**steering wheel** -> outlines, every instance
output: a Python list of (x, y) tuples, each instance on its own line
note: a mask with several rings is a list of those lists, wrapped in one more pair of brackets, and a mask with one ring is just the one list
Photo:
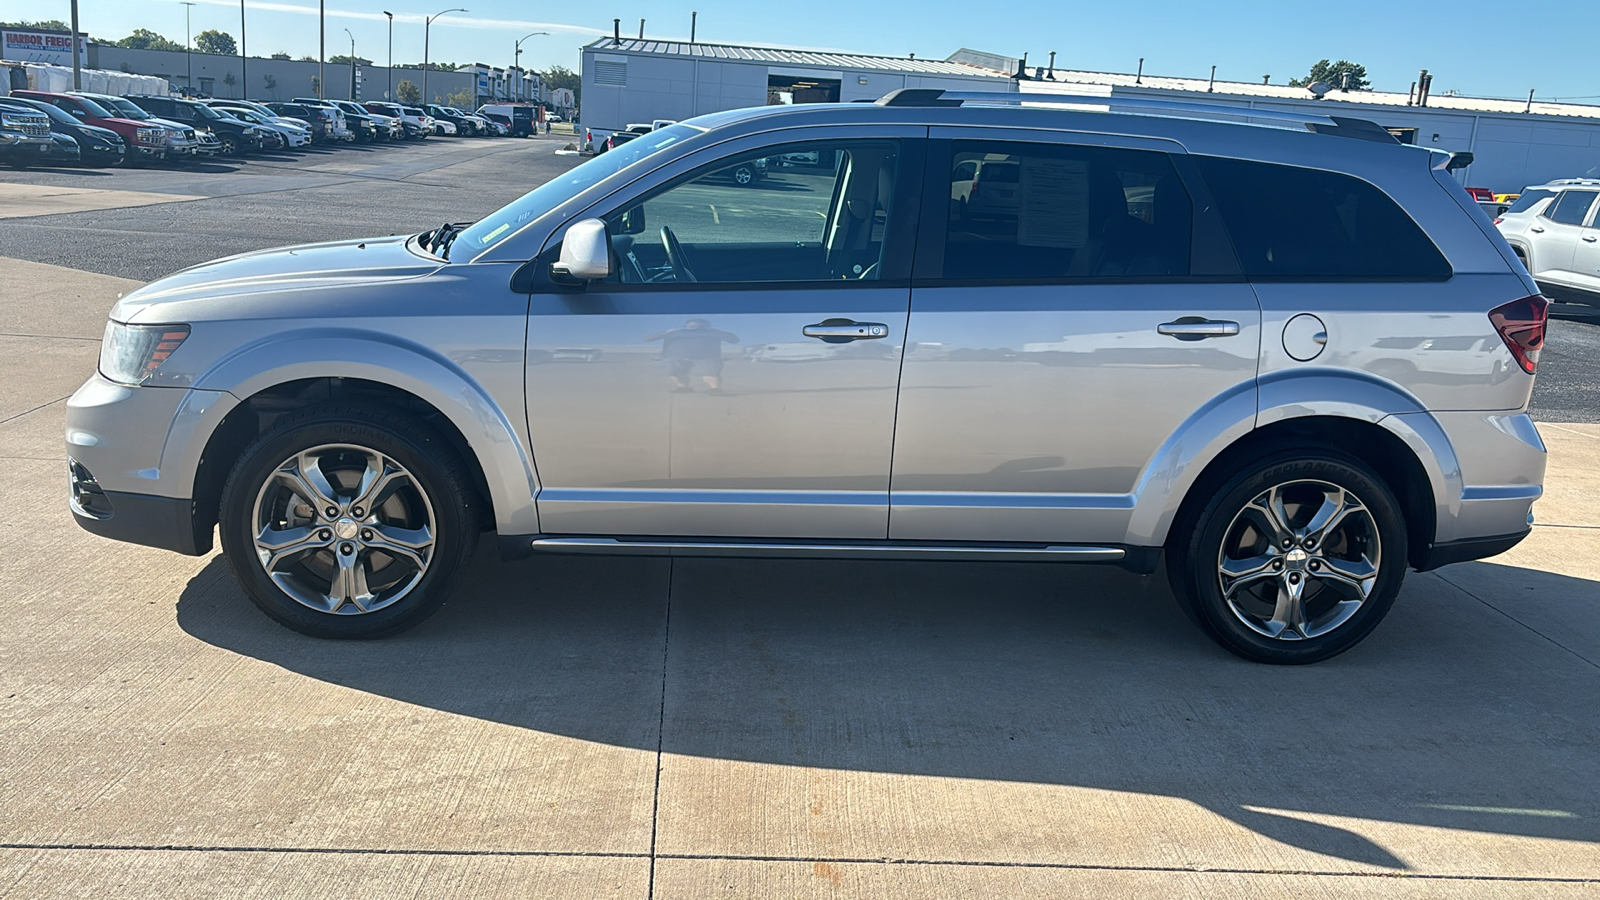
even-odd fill
[(659, 232), (666, 255), (676, 282), (697, 282), (698, 280), (689, 265), (682, 245), (669, 226), (662, 225)]

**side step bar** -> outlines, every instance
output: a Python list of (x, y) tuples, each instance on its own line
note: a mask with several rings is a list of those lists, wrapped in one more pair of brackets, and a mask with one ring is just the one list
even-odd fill
[(814, 558), (848, 559), (885, 558), (921, 560), (998, 561), (1051, 560), (1087, 563), (1114, 563), (1123, 561), (1128, 555), (1126, 549), (1117, 547), (1074, 545), (971, 545), (916, 542), (835, 542), (707, 541), (581, 537), (541, 537), (531, 539), (532, 550), (543, 552), (597, 555), (613, 554), (694, 557)]

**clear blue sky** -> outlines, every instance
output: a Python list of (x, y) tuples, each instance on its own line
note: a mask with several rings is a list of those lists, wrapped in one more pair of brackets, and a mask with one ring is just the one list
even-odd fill
[[(1454, 89), (1468, 95), (1566, 97), (1600, 104), (1600, 66), (1596, 66), (1596, 0), (1558, 0), (1517, 6), (1474, 0), (1426, 3), (1366, 0), (1321, 4), (1243, 0), (1225, 4), (1165, 1), (975, 3), (965, 0), (883, 3), (848, 0), (772, 3), (755, 0), (627, 0), (539, 3), (522, 0), (456, 0), (471, 10), (437, 19), (431, 32), (433, 60), (508, 65), (516, 39), (533, 30), (553, 33), (524, 42), (523, 63), (540, 69), (553, 62), (577, 69), (580, 45), (610, 30), (612, 17), (622, 18), (624, 35), (636, 35), (643, 16), (649, 38), (688, 38), (690, 10), (698, 10), (700, 41), (748, 43), (940, 58), (963, 46), (1042, 61), (1054, 49), (1059, 67), (1132, 73), (1142, 55), (1147, 73), (1204, 77), (1215, 64), (1219, 79), (1284, 83), (1323, 57), (1363, 63), (1377, 89), (1406, 91), (1421, 67), (1435, 72), (1434, 94)], [(383, 63), (387, 53), (384, 8), (395, 13), (394, 53), (397, 63), (422, 60), (424, 16), (452, 4), (447, 0), (327, 0), (327, 54), (348, 53), (347, 27), (355, 35), (358, 54)], [(247, 0), (250, 55), (284, 51), (296, 56), (317, 55), (316, 0)], [(141, 26), (183, 42), (185, 8), (174, 0), (80, 0), (81, 27), (97, 38), (116, 39)], [(238, 0), (195, 0), (193, 32), (216, 28), (238, 35)], [(70, 18), (67, 0), (8, 3), (7, 17)]]

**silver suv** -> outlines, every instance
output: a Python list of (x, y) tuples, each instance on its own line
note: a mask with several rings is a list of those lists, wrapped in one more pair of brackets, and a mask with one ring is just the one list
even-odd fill
[[(493, 530), (506, 557), (556, 553), (1110, 563), (1152, 574), (1161, 558), (1182, 607), (1225, 648), (1256, 661), (1297, 664), (1327, 658), (1361, 641), (1390, 609), (1406, 571), (1498, 554), (1526, 536), (1545, 469), (1545, 449), (1527, 412), (1548, 306), (1503, 239), (1449, 173), (1450, 157), (1403, 145), (1364, 121), (1267, 113), (1189, 103), (1092, 111), (1018, 105), (1085, 101), (1073, 97), (900, 91), (874, 104), (804, 105), (723, 112), (663, 128), (580, 165), (469, 226), (244, 254), (189, 269), (130, 293), (112, 308), (98, 372), (71, 398), (67, 429), (72, 514), (89, 531), (194, 555), (210, 551), (214, 526), (236, 578), (265, 613), (294, 630), (335, 639), (387, 636), (418, 623), (446, 602), (482, 531)], [(971, 162), (1016, 173), (1014, 202), (972, 205)], [(767, 179), (751, 188), (732, 175), (754, 160), (769, 160)]]
[(1600, 178), (1558, 180), (1525, 189), (1514, 204), (1493, 221), (1536, 280), (1556, 297), (1600, 302), (1600, 201)]

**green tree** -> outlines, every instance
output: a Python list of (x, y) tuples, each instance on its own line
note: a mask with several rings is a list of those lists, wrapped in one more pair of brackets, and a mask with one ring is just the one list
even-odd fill
[(171, 51), (181, 51), (185, 49), (182, 44), (172, 41), (149, 29), (140, 28), (134, 30), (130, 35), (115, 42), (115, 46), (125, 49)]
[(219, 30), (211, 29), (200, 33), (195, 38), (195, 46), (201, 53), (219, 55), (237, 55), (237, 45), (234, 39), (228, 34)]
[(0, 21), (0, 27), (23, 30), (56, 31), (71, 32), (70, 24), (60, 20), (50, 19), (51, 20), (27, 21)]
[(575, 102), (579, 100), (582, 79), (580, 74), (560, 65), (552, 65), (550, 68), (540, 74), (542, 84), (545, 89), (566, 88), (573, 92)]
[(225, 74), (223, 80), (224, 84), (231, 88), (232, 87), (237, 84), (237, 80), (232, 72), (230, 71)]
[(474, 105), (475, 95), (473, 87), (467, 87), (445, 96), (443, 105), (449, 106), (469, 111)]
[(278, 51), (271, 54), (269, 58), (276, 60), (290, 60), (292, 57), (286, 52), (282, 51)]
[(272, 74), (268, 73), (263, 75), (263, 83), (265, 90), (269, 92), (275, 100), (277, 97), (277, 93), (278, 84), (277, 80)]
[(1290, 79), (1289, 86), (1306, 87), (1318, 81), (1324, 82), (1337, 89), (1350, 90), (1367, 90), (1370, 86), (1366, 68), (1362, 65), (1343, 60), (1331, 62), (1327, 59), (1323, 59), (1312, 66), (1307, 76), (1302, 79)]
[(402, 79), (395, 87), (395, 96), (401, 102), (409, 105), (419, 103), (421, 99), (421, 92), (418, 86), (408, 79)]
[(372, 65), (372, 61), (368, 59), (358, 56), (353, 58), (347, 54), (342, 54), (329, 57), (325, 62), (329, 65), (338, 65), (349, 66), (353, 59), (356, 65), (360, 67), (367, 67)]
[(311, 62), (318, 62), (318, 58), (308, 55), (300, 57), (300, 61)]

